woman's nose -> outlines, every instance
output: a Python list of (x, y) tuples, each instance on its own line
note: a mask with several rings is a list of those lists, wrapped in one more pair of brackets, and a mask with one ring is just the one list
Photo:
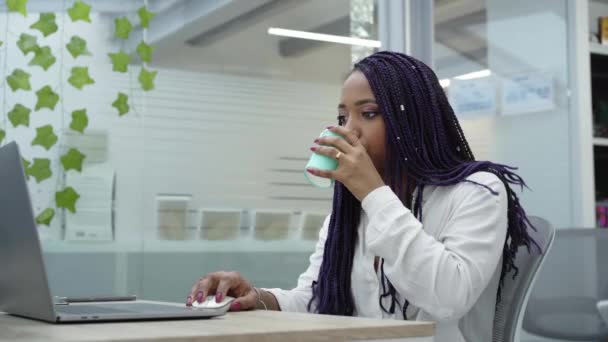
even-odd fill
[(355, 133), (359, 138), (360, 136), (361, 131), (360, 129), (356, 121), (357, 120), (348, 120), (345, 125), (345, 128), (354, 132), (357, 132)]
[(345, 128), (353, 132), (358, 139), (361, 139), (362, 137), (362, 131), (358, 125), (355, 124), (357, 123), (352, 123), (351, 124), (352, 120), (349, 120), (345, 126)]

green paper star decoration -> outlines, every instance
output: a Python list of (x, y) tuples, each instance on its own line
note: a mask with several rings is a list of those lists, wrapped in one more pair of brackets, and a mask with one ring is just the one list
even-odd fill
[(37, 128), (37, 132), (36, 136), (32, 142), (32, 146), (39, 145), (43, 147), (48, 151), (56, 143), (58, 139), (56, 135), (54, 134), (52, 125), (46, 125), (41, 127)]
[(50, 178), (52, 176), (52, 172), (50, 166), (51, 163), (49, 159), (43, 158), (33, 158), (33, 164), (26, 169), (26, 173), (31, 176), (35, 178), (37, 183), (40, 183), (45, 180)]
[(46, 71), (56, 62), (56, 59), (52, 53), (50, 47), (46, 46), (35, 50), (35, 55), (33, 59), (29, 63), (30, 66), (37, 65), (41, 67)]
[(14, 92), (20, 89), (27, 91), (31, 90), (30, 79), (30, 74), (26, 72), (21, 69), (15, 69), (11, 75), (7, 76), (7, 82), (13, 92)]
[(80, 109), (82, 110), (77, 110), (73, 112), (72, 113), (72, 120), (70, 124), (70, 129), (82, 133), (84, 133), (85, 128), (88, 126), (88, 118), (86, 109)]
[(2, 129), (0, 129), (0, 144), (3, 141), (6, 135), (6, 132)]
[(44, 211), (39, 214), (36, 218), (36, 223), (39, 225), (43, 225), (50, 226), (50, 224), (55, 214), (55, 210), (51, 208), (46, 208)]
[(27, 12), (26, 5), (28, 0), (7, 0), (6, 2), (8, 10), (11, 12), (17, 12), (21, 13), (24, 17), (27, 17)]
[(85, 40), (78, 36), (72, 36), (70, 41), (66, 46), (67, 49), (73, 57), (74, 58), (76, 58), (83, 55), (91, 55), (87, 48), (87, 43)]
[(68, 81), (71, 85), (80, 90), (86, 85), (94, 84), (95, 82), (89, 75), (88, 71), (88, 67), (73, 67), (71, 70), (71, 75)]
[(91, 6), (79, 0), (74, 3), (74, 4), (69, 10), (68, 8), (68, 13), (73, 23), (80, 20), (90, 23), (91, 22), (90, 15)]
[(53, 91), (51, 87), (47, 85), (36, 92), (37, 97), (37, 101), (35, 109), (37, 111), (43, 108), (47, 108), (54, 111), (56, 105), (59, 100), (59, 96)]
[(122, 39), (128, 39), (129, 35), (132, 30), (132, 25), (130, 21), (125, 17), (120, 17), (122, 18), (116, 18), (115, 21), (115, 36)]
[(148, 28), (149, 26), (150, 21), (156, 16), (156, 13), (148, 11), (148, 9), (144, 6), (138, 9), (138, 14), (141, 22), (141, 26), (144, 28)]
[(129, 63), (131, 62), (131, 56), (121, 51), (117, 53), (110, 53), (108, 54), (111, 59), (113, 66), (113, 71), (122, 73), (127, 72)]
[(28, 108), (20, 104), (16, 104), (12, 110), (8, 113), (8, 117), (14, 127), (18, 127), (20, 125), (27, 127), (29, 127), (31, 110)]
[(46, 37), (58, 31), (58, 27), (55, 21), (56, 17), (54, 13), (41, 13), (38, 21), (30, 26), (30, 28), (35, 29), (39, 31)]
[(55, 199), (57, 207), (66, 209), (73, 213), (76, 213), (76, 203), (80, 196), (73, 188), (68, 186), (62, 191), (56, 192)]
[(36, 37), (28, 34), (22, 33), (19, 40), (18, 39), (17, 45), (24, 55), (26, 55), (30, 52), (34, 52), (38, 50), (39, 48)]
[(60, 158), (63, 166), (64, 170), (68, 171), (69, 170), (76, 170), (80, 172), (82, 171), (83, 160), (87, 157), (78, 150), (72, 147), (68, 152)]
[(152, 61), (152, 55), (154, 51), (155, 47), (147, 44), (143, 41), (141, 41), (138, 45), (136, 49), (136, 50), (142, 61), (149, 63), (153, 62)]
[(119, 93), (117, 98), (112, 104), (112, 106), (118, 110), (120, 116), (122, 116), (128, 113), (130, 109), (129, 105), (128, 104), (128, 97), (127, 95), (123, 93)]
[(147, 91), (155, 89), (154, 80), (157, 74), (157, 71), (149, 71), (142, 67), (138, 79), (141, 85), (143, 90)]

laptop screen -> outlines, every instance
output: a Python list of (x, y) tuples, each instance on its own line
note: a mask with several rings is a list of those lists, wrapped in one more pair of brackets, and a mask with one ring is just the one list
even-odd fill
[(14, 141), (0, 148), (0, 259), (3, 265), (0, 274), (0, 310), (11, 314), (48, 321), (55, 321), (56, 317), (50, 292), (31, 202), (18, 147)]

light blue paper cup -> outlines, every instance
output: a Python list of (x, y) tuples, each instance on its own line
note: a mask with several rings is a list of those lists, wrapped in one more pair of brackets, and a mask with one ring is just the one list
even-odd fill
[[(338, 162), (336, 159), (320, 154), (315, 153), (313, 152), (305, 168), (313, 168), (321, 170), (335, 170), (338, 166)], [(316, 176), (312, 174), (305, 170), (304, 173), (307, 180), (313, 185), (320, 188), (327, 188), (332, 187), (334, 183), (333, 179), (324, 178)], [(329, 136), (336, 136), (342, 138), (342, 136), (326, 129), (320, 135), (320, 137)]]

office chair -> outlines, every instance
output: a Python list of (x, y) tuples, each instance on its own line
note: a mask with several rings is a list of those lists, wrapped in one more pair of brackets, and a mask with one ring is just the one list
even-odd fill
[(580, 228), (563, 228), (556, 231), (555, 240), (543, 267), (539, 272), (526, 307), (522, 327), (523, 331), (532, 334), (536, 339), (541, 338), (549, 340), (608, 342), (608, 325), (601, 316), (597, 302), (608, 299), (608, 268), (605, 261), (608, 260), (608, 229)]
[(541, 249), (540, 254), (536, 246), (532, 245), (529, 253), (525, 246), (520, 247), (516, 256), (515, 263), (519, 271), (514, 280), (511, 272), (505, 276), (501, 294), (501, 299), (497, 304), (494, 321), (493, 336), (493, 342), (513, 342), (520, 341), (519, 337), (525, 308), (533, 285), (539, 270), (541, 267), (545, 257), (553, 242), (555, 234), (553, 226), (547, 221), (541, 218), (530, 216), (529, 218), (536, 231), (532, 229), (529, 230), (530, 235)]
[(599, 312), (601, 316), (604, 320), (607, 326), (608, 324), (608, 300), (602, 300), (597, 303), (597, 307)]

